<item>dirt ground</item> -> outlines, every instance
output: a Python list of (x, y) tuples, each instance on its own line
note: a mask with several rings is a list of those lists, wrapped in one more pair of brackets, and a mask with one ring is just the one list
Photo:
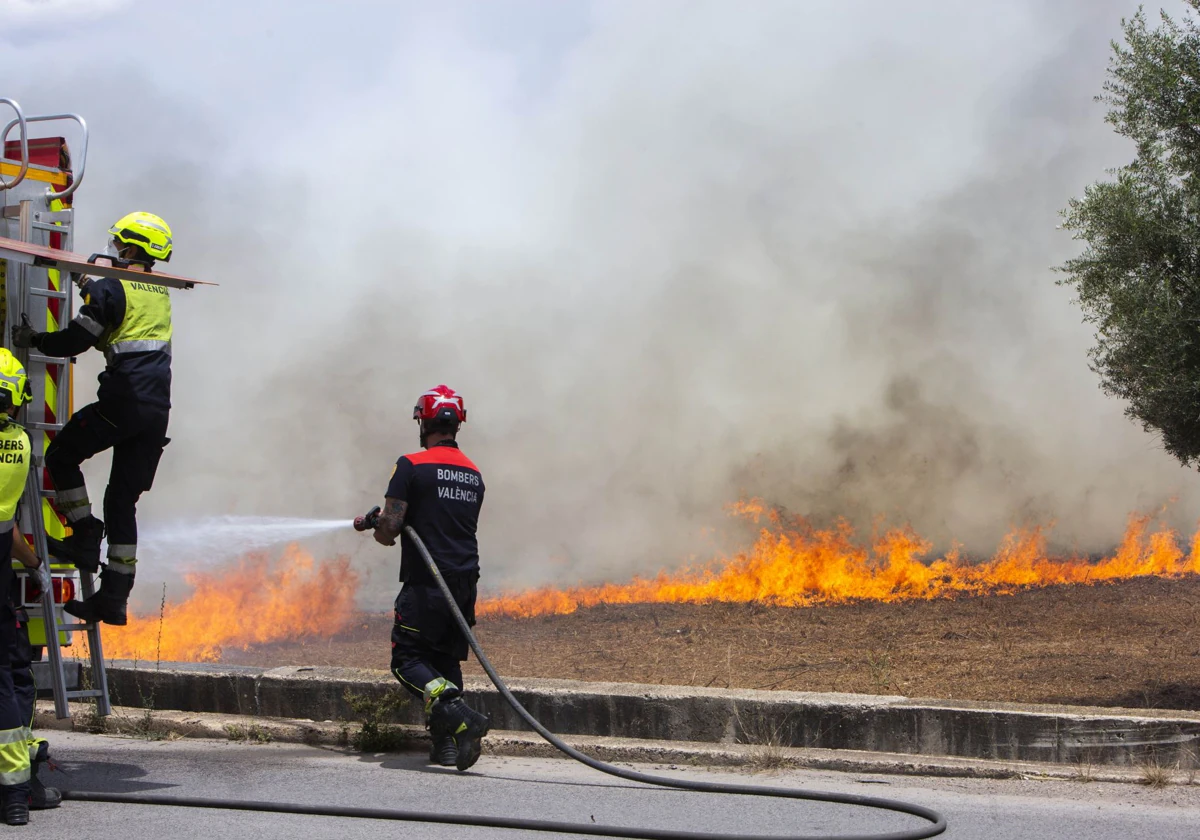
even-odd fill
[[(603, 606), (567, 615), (525, 619), (484, 619), (476, 630), (495, 666), (505, 675), (706, 686), (902, 694), (906, 696), (1200, 710), (1200, 576), (1181, 579), (1144, 578), (1109, 584), (1048, 587), (1012, 595), (939, 601), (790, 608), (736, 604)], [(388, 669), (391, 615), (365, 615), (354, 630), (332, 639), (300, 641), (225, 652), (225, 662), (262, 665), (342, 665)], [(466, 672), (482, 673), (473, 658)]]

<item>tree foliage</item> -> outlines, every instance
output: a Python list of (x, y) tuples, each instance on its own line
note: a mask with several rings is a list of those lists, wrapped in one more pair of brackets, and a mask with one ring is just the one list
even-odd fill
[(1162, 12), (1158, 27), (1151, 27), (1143, 11), (1123, 22), (1124, 43), (1114, 42), (1103, 95), (1097, 98), (1109, 106), (1106, 121), (1136, 144), (1136, 159), (1111, 173), (1112, 179), (1091, 185), (1063, 211), (1064, 226), (1087, 245), (1082, 254), (1059, 268), (1066, 276), (1058, 282), (1074, 287), (1086, 322), (1096, 325), (1096, 343), (1089, 355), (1106, 393), (1127, 401), (1127, 414), (1161, 436), (1166, 449), (1187, 465), (1200, 465), (1200, 20), (1200, 0), (1185, 0), (1190, 8), (1179, 22)]

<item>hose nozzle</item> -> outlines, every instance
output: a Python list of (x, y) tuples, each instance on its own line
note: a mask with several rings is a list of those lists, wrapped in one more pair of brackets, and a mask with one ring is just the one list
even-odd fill
[(360, 531), (373, 530), (378, 527), (379, 515), (381, 512), (381, 506), (376, 506), (365, 514), (354, 518), (353, 525), (356, 531)]

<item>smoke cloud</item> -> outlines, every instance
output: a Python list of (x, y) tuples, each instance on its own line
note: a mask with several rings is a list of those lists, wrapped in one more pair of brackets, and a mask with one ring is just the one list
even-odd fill
[[(843, 515), (868, 531), (877, 518), (909, 523), (937, 544), (988, 554), (1013, 523), (1054, 521), (1057, 547), (1100, 551), (1120, 537), (1127, 513), (1177, 500), (1170, 514), (1185, 529), (1196, 519), (1196, 482), (1100, 392), (1085, 359), (1091, 336), (1050, 269), (1078, 249), (1056, 226), (1059, 207), (1132, 151), (1111, 134), (1095, 101), (1121, 17), (1137, 9), (1123, 0), (944, 2), (559, 3), (107, 3), (68, 25), (46, 13), (0, 14), (0, 90), (34, 112), (79, 110), (93, 129), (86, 181), (78, 196), (78, 251), (99, 250), (109, 221), (134, 208), (161, 213), (177, 233), (172, 270), (222, 284), (176, 295), (174, 440), (141, 511), (143, 523), (232, 513), (346, 518), (379, 501), (395, 457), (417, 447), (410, 406), (418, 392), (442, 381), (466, 394), (470, 419), (460, 438), (488, 483), (481, 535), (487, 587), (613, 579), (711, 555), (724, 504), (748, 493), (820, 520)], [(332, 542), (371, 575), (362, 603), (379, 607), (394, 595), (397, 555), (351, 534)], [(80, 362), (77, 401), (90, 397), (97, 358)], [(90, 464), (89, 485), (98, 498), (108, 461)]]

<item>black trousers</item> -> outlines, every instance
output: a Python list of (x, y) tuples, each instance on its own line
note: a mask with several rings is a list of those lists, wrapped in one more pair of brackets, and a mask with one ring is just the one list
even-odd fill
[(16, 631), (9, 654), (9, 658), (18, 710), (24, 725), (30, 727), (28, 742), (30, 759), (32, 763), (45, 740), (32, 732), (33, 723), (35, 718), (35, 705), (37, 688), (32, 669), (33, 651), (28, 631), (28, 615), (24, 608), (20, 606), (19, 581), (14, 574), (14, 608), (16, 616)]
[(32, 727), (35, 711), (36, 687), (32, 671), (33, 652), (28, 633), (28, 617), (24, 609), (17, 609), (15, 627), (9, 654), (9, 660), (19, 713), (24, 725)]
[(46, 450), (45, 462), (58, 492), (84, 488), (84, 478), (80, 466), (87, 459), (110, 448), (113, 452), (110, 476), (104, 498), (104, 513), (110, 557), (130, 560), (136, 557), (137, 532), (136, 506), (141, 494), (151, 489), (164, 446), (170, 441), (166, 436), (169, 418), (169, 408), (134, 402), (110, 402), (95, 402), (76, 411)]
[(9, 596), (12, 590), (14, 577), (11, 558), (13, 531), (0, 534), (0, 597), (0, 743), (0, 788), (9, 793), (29, 790), (29, 760), (26, 729), (31, 721), (23, 715), (14, 680), (12, 655), (17, 642), (16, 612)]
[[(405, 582), (395, 602), (395, 619), (392, 632), (392, 671), (404, 688), (417, 697), (423, 697), (426, 685), (440, 677), (445, 679), (461, 690), (463, 683), (461, 664), (468, 656), (469, 646), (454, 618), (440, 588), (434, 583), (415, 583)], [(469, 626), (474, 626), (478, 571), (462, 575), (445, 575), (445, 580)], [(453, 694), (443, 694), (447, 699)]]

